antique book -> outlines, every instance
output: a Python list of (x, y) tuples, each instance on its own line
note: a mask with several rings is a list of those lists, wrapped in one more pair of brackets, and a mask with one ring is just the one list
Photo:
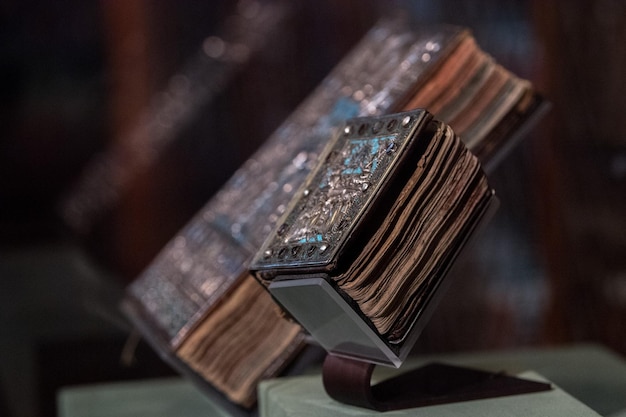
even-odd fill
[(456, 131), (488, 169), (540, 112), (543, 102), (528, 82), (519, 79), (501, 67), (477, 47), (469, 31), (456, 27), (415, 28), (405, 17), (384, 19), (374, 26), (313, 92), (187, 225), (163, 249), (153, 262), (128, 288), (122, 307), (136, 327), (168, 361), (229, 407), (243, 413), (256, 402), (256, 385), (260, 380), (286, 372), (305, 354), (305, 332), (298, 325), (282, 319), (271, 297), (247, 272), (252, 259), (317, 161), (320, 154), (339, 126), (351, 117), (387, 114), (411, 108), (435, 108), (438, 119), (461, 127)]
[(417, 319), (426, 317), (428, 308), (455, 258), (485, 215), (494, 195), (477, 158), (470, 153), (450, 127), (436, 120), (425, 109), (396, 114), (352, 119), (329, 143), (318, 164), (290, 204), (272, 232), (251, 263), (250, 271), (266, 286), (277, 301), (327, 350), (335, 354), (399, 367), (414, 343)]

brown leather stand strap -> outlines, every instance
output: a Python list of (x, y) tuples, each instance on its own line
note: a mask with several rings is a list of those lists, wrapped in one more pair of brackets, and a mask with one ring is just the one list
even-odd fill
[(394, 410), (504, 396), (551, 390), (551, 384), (526, 380), (499, 373), (494, 373), (437, 363), (429, 364), (371, 386), (371, 378), (375, 364), (327, 355), (323, 368), (323, 381), (326, 392), (334, 399), (343, 403), (381, 411)]

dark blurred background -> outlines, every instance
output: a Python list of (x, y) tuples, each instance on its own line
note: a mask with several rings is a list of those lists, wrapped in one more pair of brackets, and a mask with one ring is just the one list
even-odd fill
[[(241, 50), (233, 65), (210, 67), (198, 58), (199, 53), (220, 54), (230, 30), (230, 15), (257, 11), (251, 2), (209, 1), (61, 1), (5, 0), (0, 5), (0, 321), (0, 416), (54, 416), (56, 391), (62, 386), (173, 374), (146, 345), (138, 344), (132, 361), (122, 360), (129, 329), (115, 307), (122, 290), (330, 70), (374, 22), (394, 5), (423, 23), (452, 23), (470, 27), (482, 48), (515, 73), (531, 80), (552, 103), (551, 112), (489, 178), (501, 198), (501, 208), (419, 341), (417, 352), (434, 352), (539, 346), (592, 341), (626, 355), (626, 118), (622, 114), (626, 106), (626, 3), (617, 0), (544, 2), (537, 0), (439, 1), (429, 0), (385, 2), (345, 0), (262, 2), (276, 8), (277, 19), (262, 30), (263, 43)], [(67, 197), (83, 177), (83, 170), (112, 155), (118, 181), (93, 193), (106, 203), (84, 215), (78, 225), (67, 223)], [(155, 129), (161, 129), (163, 146), (153, 149), (140, 139), (152, 137)], [(210, 90), (193, 88), (204, 83)]]

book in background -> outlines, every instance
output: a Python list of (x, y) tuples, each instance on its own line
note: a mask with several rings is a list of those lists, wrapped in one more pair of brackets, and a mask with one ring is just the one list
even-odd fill
[(283, 372), (305, 352), (305, 335), (300, 327), (279, 317), (276, 306), (260, 285), (246, 274), (249, 263), (316, 162), (319, 155), (337, 127), (350, 117), (383, 114), (420, 107), (429, 109), (437, 118), (449, 124), (489, 171), (542, 109), (542, 101), (527, 81), (521, 80), (499, 65), (476, 45), (469, 31), (456, 27), (415, 28), (406, 18), (398, 17), (380, 21), (230, 180), (160, 253), (154, 261), (128, 289), (124, 309), (142, 333), (170, 363), (200, 383), (213, 396), (223, 399), (226, 406), (243, 413), (255, 404), (257, 382)]

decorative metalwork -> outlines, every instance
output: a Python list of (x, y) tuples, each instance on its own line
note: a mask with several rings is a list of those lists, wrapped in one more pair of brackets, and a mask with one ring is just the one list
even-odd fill
[(423, 109), (397, 115), (359, 118), (348, 121), (346, 126), (329, 145), (319, 164), (310, 176), (299, 195), (291, 204), (288, 210), (253, 261), (250, 269), (274, 269), (284, 267), (322, 267), (331, 265), (339, 252), (374, 200), (384, 188), (388, 179), (399, 166), (399, 162), (406, 148), (412, 144), (416, 133), (430, 117)]

